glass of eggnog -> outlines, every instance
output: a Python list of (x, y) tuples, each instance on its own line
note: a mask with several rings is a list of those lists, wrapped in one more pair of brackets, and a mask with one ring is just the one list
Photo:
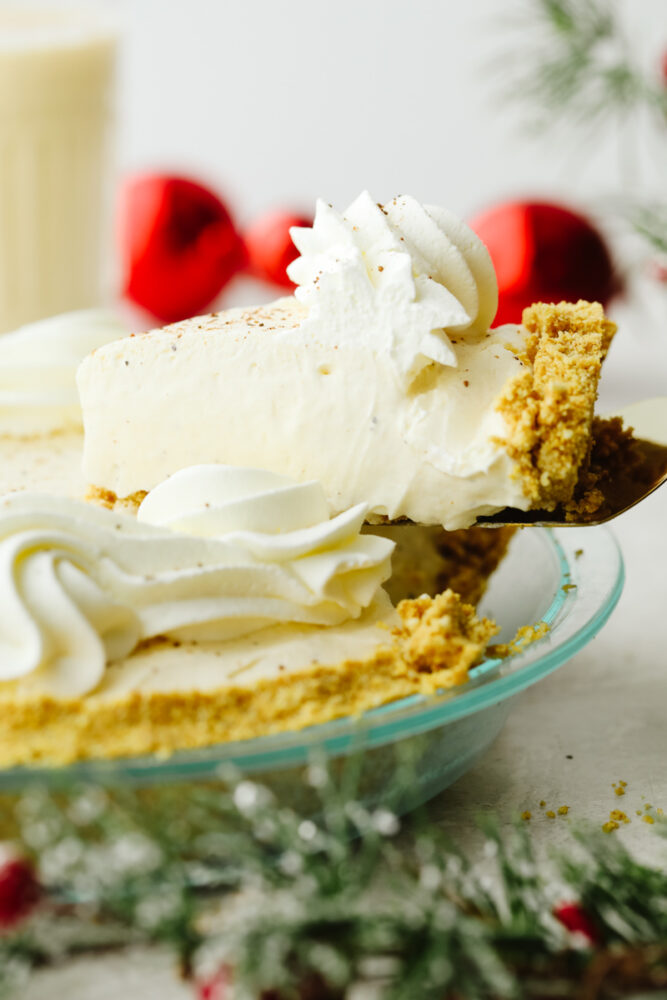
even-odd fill
[(0, 5), (0, 334), (45, 316), (101, 304), (106, 290), (112, 166), (111, 144), (113, 119), (114, 83), (118, 33), (107, 8), (100, 4), (33, 3), (28, 0), (1, 0)]

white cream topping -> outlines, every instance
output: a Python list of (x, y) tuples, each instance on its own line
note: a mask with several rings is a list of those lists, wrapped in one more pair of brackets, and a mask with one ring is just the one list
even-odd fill
[(112, 312), (100, 309), (90, 309), (63, 314), (26, 325), (13, 332), (0, 336), (0, 435), (21, 436), (81, 428), (82, 418), (76, 382), (76, 371), (83, 358), (98, 347), (123, 337), (128, 331)]
[(271, 625), (290, 623), (332, 626), (358, 617), (374, 598), (390, 571), (391, 541), (359, 533), (366, 510), (363, 505), (330, 520), (322, 489), (312, 483), (296, 487), (284, 478), (256, 470), (209, 466), (182, 470), (145, 499), (138, 520), (71, 500), (33, 493), (16, 493), (0, 499), (0, 681), (12, 681), (35, 673), (42, 687), (57, 696), (77, 696), (96, 689), (109, 662), (127, 656), (141, 641), (160, 635), (201, 642), (231, 639)]
[(287, 269), (296, 286), (295, 297), (310, 309), (302, 328), (303, 335), (313, 334), (334, 344), (363, 342), (365, 347), (391, 358), (400, 379), (406, 387), (431, 362), (454, 367), (459, 364), (448, 334), (484, 334), (496, 314), (498, 295), (495, 274), (488, 251), (472, 230), (445, 210), (419, 204), (413, 197), (401, 196), (383, 206), (376, 205), (368, 192), (362, 193), (342, 215), (319, 199), (312, 228), (292, 228), (291, 235), (300, 255)]

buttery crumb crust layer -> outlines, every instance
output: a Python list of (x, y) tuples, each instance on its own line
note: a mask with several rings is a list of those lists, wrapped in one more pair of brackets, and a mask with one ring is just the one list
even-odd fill
[(523, 324), (529, 331), (525, 360), (529, 368), (512, 382), (498, 404), (509, 429), (505, 442), (508, 453), (514, 459), (532, 508), (552, 510), (557, 504), (570, 502), (574, 494), (580, 472), (588, 463), (592, 445), (593, 413), (601, 367), (616, 328), (605, 316), (601, 304), (582, 301), (576, 303), (536, 304), (523, 311)]
[(87, 697), (68, 700), (0, 694), (0, 766), (34, 763), (63, 764), (90, 758), (109, 758), (154, 753), (167, 754), (179, 749), (195, 748), (302, 728), (361, 712), (415, 693), (429, 694), (465, 683), (470, 668), (479, 660), (491, 637), (498, 631), (494, 623), (476, 617), (472, 606), (464, 604), (450, 589), (436, 597), (402, 601), (398, 608), (401, 622), (384, 645), (379, 645), (365, 659), (349, 660), (328, 666), (319, 665), (261, 681), (250, 687), (229, 685), (210, 692), (133, 692), (119, 698)]

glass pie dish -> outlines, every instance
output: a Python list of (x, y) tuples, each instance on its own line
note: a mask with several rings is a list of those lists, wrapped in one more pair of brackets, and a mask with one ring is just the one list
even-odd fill
[(274, 789), (284, 801), (304, 790), (303, 771), (319, 753), (340, 765), (353, 756), (360, 762), (358, 799), (376, 805), (388, 799), (399, 759), (409, 759), (413, 777), (395, 808), (410, 809), (437, 794), (464, 774), (488, 748), (499, 733), (518, 694), (564, 664), (594, 637), (615, 607), (623, 586), (623, 563), (613, 536), (604, 528), (529, 529), (517, 532), (503, 561), (493, 577), (479, 610), (503, 626), (498, 642), (509, 642), (520, 627), (546, 621), (548, 632), (505, 660), (488, 658), (472, 670), (466, 685), (434, 696), (412, 696), (365, 713), (302, 730), (175, 753), (165, 759), (156, 756), (110, 761), (88, 761), (64, 767), (22, 767), (0, 770), (0, 790), (16, 791), (33, 782), (53, 787), (74, 782), (153, 786), (178, 782), (205, 782), (216, 780), (230, 770), (260, 780)]

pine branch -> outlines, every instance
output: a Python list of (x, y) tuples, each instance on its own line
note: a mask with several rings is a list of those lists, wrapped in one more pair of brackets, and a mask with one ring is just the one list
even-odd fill
[[(306, 780), (317, 801), (310, 816), (281, 805), (267, 788), (246, 780), (189, 789), (182, 786), (147, 791), (78, 789), (52, 796), (28, 792), (19, 803), (17, 816), (41, 869), (45, 898), (35, 917), (11, 934), (0, 935), (0, 993), (33, 967), (130, 943), (168, 943), (186, 976), (195, 969), (200, 952), (213, 950), (234, 967), (235, 997), (270, 1000), (339, 1000), (351, 983), (381, 974), (388, 1000), (442, 1000), (450, 995), (495, 999), (587, 996), (601, 998), (629, 995), (632, 988), (657, 989), (667, 978), (667, 874), (637, 863), (617, 841), (577, 833), (572, 850), (555, 860), (555, 879), (568, 886), (597, 937), (581, 941), (553, 913), (553, 882), (536, 861), (525, 824), (504, 836), (490, 820), (484, 821), (484, 856), (469, 858), (427, 823), (411, 818), (403, 823), (387, 808), (370, 809), (357, 799), (353, 766), (336, 778), (321, 759), (311, 766)], [(234, 893), (233, 912), (220, 905), (230, 890)]]
[(630, 221), (637, 233), (644, 238), (654, 251), (667, 256), (667, 203), (642, 206), (643, 205), (632, 206), (628, 211)]
[[(640, 113), (648, 114), (655, 126), (656, 135), (665, 139), (667, 120), (667, 81), (657, 71), (647, 70), (639, 64), (625, 35), (615, 0), (522, 0), (524, 13), (513, 49), (503, 59), (502, 66), (506, 76), (500, 88), (501, 101), (522, 107), (529, 132), (539, 135), (559, 124), (566, 124), (578, 130), (583, 141), (607, 129), (625, 125)], [(624, 199), (623, 217), (644, 241), (652, 254), (667, 254), (667, 204), (636, 204)]]
[(608, 0), (528, 0), (522, 30), (522, 46), (511, 63), (519, 67), (504, 95), (507, 99), (537, 106), (542, 110), (537, 118), (531, 118), (532, 127), (545, 128), (551, 125), (554, 118), (567, 116), (570, 121), (590, 128), (600, 126), (615, 118), (624, 118), (644, 106), (664, 123), (667, 116), (667, 89), (657, 77), (644, 72), (633, 57), (614, 4)]

